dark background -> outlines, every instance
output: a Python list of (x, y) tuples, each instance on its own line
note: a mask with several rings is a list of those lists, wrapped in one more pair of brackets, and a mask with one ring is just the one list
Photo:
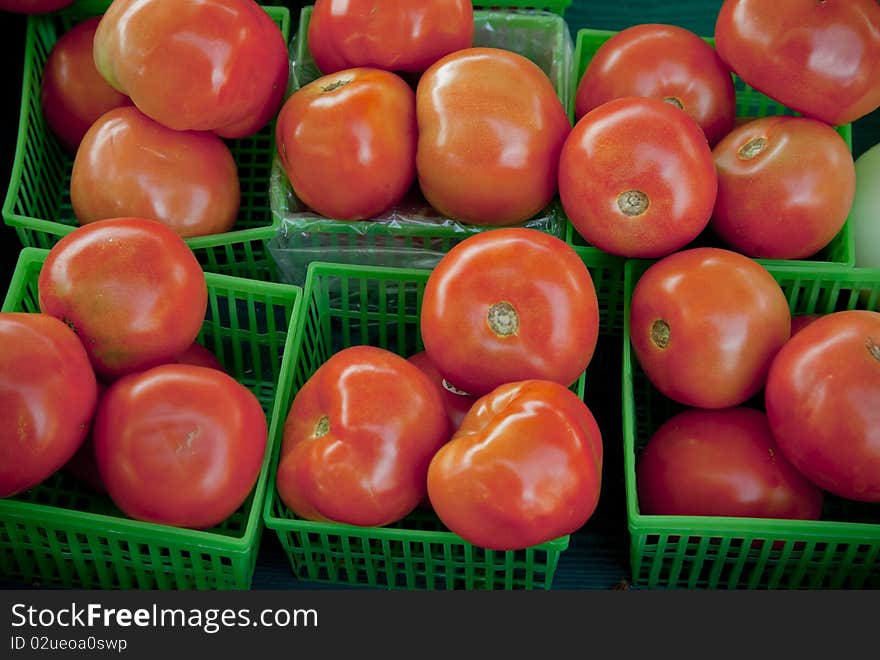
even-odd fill
[[(607, 466), (609, 478), (603, 486), (603, 500), (596, 515), (581, 532), (572, 535), (570, 548), (562, 554), (554, 585), (556, 589), (588, 588), (607, 589), (623, 585), (628, 577), (626, 514), (623, 502), (620, 452), (610, 451), (617, 443), (610, 437)], [(712, 35), (721, 0), (690, 0), (662, 3), (645, 0), (575, 0), (565, 14), (573, 39), (580, 28), (619, 30), (634, 24), (656, 22), (677, 24), (703, 36)], [(20, 104), (26, 16), (0, 12), (0, 39), (6, 56), (0, 67), (2, 97), (0, 127), (0, 199), (5, 196), (13, 162)], [(321, 586), (295, 582), (274, 533), (266, 531), (253, 587), (266, 589), (315, 588)], [(603, 415), (619, 414), (619, 385), (610, 374), (620, 373), (616, 365), (598, 362), (590, 368), (602, 372), (602, 379), (592, 379), (591, 403), (607, 399), (609, 405), (593, 407), (601, 426), (615, 426), (620, 420), (602, 419)], [(0, 293), (4, 295), (20, 246), (17, 234), (3, 223), (0, 233)], [(880, 141), (880, 111), (876, 111), (853, 124), (853, 153), (855, 157)], [(291, 9), (291, 35), (295, 31), (301, 6), (312, 2), (280, 2)], [(597, 355), (620, 354), (613, 350), (597, 350)]]

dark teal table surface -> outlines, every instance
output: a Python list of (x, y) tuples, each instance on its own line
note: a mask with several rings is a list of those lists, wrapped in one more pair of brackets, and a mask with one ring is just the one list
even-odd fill
[[(595, 359), (588, 372), (587, 399), (605, 433), (606, 459), (602, 499), (596, 513), (583, 529), (572, 535), (569, 548), (562, 554), (553, 585), (554, 589), (609, 589), (625, 585), (629, 578), (628, 543), (622, 472), (622, 455), (619, 420), (620, 376), (618, 362), (620, 347), (611, 340), (604, 340), (610, 343), (596, 353), (605, 358)], [(720, 0), (689, 0), (661, 3), (644, 0), (575, 0), (567, 11), (566, 17), (573, 39), (581, 27), (616, 30), (639, 23), (660, 22), (681, 25), (703, 36), (712, 35)], [(11, 168), (17, 131), (25, 21), (23, 17), (0, 12), (0, 37), (12, 58), (5, 61), (2, 70), (2, 87), (4, 94), (0, 124), (0, 179), (4, 196)], [(316, 589), (328, 586), (296, 581), (274, 533), (266, 531), (253, 584), (254, 589)], [(853, 124), (853, 152), (856, 157), (880, 140), (880, 111), (876, 111)], [(4, 292), (20, 246), (16, 234), (3, 224), (0, 234), (0, 283)], [(295, 28), (301, 6), (309, 2), (288, 2)]]

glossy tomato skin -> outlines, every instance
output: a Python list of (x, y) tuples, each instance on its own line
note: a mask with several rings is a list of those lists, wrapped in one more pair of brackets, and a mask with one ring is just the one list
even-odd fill
[(364, 220), (377, 216), (402, 200), (415, 181), (415, 160), (417, 133), (415, 114), (415, 95), (410, 86), (394, 73), (374, 68), (355, 68), (322, 77), (302, 87), (289, 97), (280, 111), (276, 127), (276, 147), (294, 192), (307, 206), (327, 217), (343, 220)]
[(493, 48), (467, 48), (448, 55), (435, 63), (420, 78), (416, 92), (418, 124), (417, 174), (422, 191), (431, 205), (442, 214), (469, 224), (489, 226), (502, 226), (519, 224), (533, 217), (548, 205), (556, 193), (559, 155), (570, 127), (566, 112), (548, 77), (537, 65), (517, 53)]
[(38, 313), (4, 312), (0, 314), (0, 419), (4, 420), (0, 428), (0, 497), (9, 497), (37, 485), (59, 469), (80, 447), (88, 431), (97, 401), (97, 387), (96, 378), (80, 340), (65, 324), (50, 316)]
[(96, 69), (93, 56), (93, 39), (100, 17), (92, 17), (77, 24), (61, 36), (49, 52), (41, 79), (40, 101), (44, 116), (51, 130), (68, 153), (74, 155), (82, 138), (91, 125), (104, 113), (116, 107), (132, 104), (130, 99), (110, 86)]
[(880, 313), (862, 310), (829, 313), (804, 328), (780, 350), (770, 369), (765, 394), (765, 403), (772, 432), (781, 450), (792, 464), (818, 486), (841, 497), (857, 501), (880, 502)]
[(369, 0), (350, 0), (346, 2), (335, 0), (316, 0), (308, 26), (308, 42), (310, 51), (319, 69), (325, 74), (356, 67), (371, 67), (400, 72), (421, 73), (443, 56), (472, 45), (474, 30), (473, 6), (471, 0), (389, 0), (379, 3)]
[(781, 0), (775, 3), (758, 0), (725, 0), (718, 13), (715, 29), (716, 48), (723, 59), (746, 83), (795, 111), (832, 125), (851, 123), (880, 106), (880, 27), (880, 8), (875, 0)]
[(580, 119), (565, 142), (559, 163), (559, 194), (565, 212), (574, 227), (587, 242), (605, 252), (626, 257), (657, 258), (682, 248), (695, 239), (709, 223), (715, 201), (718, 183), (711, 151), (698, 124), (682, 110), (655, 98), (630, 96), (612, 100), (592, 110)]
[(241, 506), (257, 481), (267, 447), (267, 423), (262, 407), (251, 391), (222, 371), (192, 365), (165, 364), (120, 379), (110, 386), (101, 401), (95, 418), (94, 439), (98, 467), (109, 496), (123, 512), (134, 519), (196, 529), (208, 529), (225, 520)]
[(380, 526), (400, 520), (416, 508), (426, 495), (426, 476), (429, 463), (436, 450), (449, 439), (449, 425), (439, 392), (423, 372), (403, 358), (387, 350), (368, 346), (355, 346), (337, 352), (319, 368), (298, 392), (290, 408), (284, 428), (276, 484), (280, 498), (296, 515), (309, 520), (327, 520), (365, 526)]
[(204, 274), (192, 251), (170, 228), (155, 220), (140, 218), (115, 218), (100, 221), (78, 228), (58, 241), (48, 253), (38, 279), (39, 303), (43, 312), (63, 320), (74, 328), (83, 344), (97, 374), (106, 381), (173, 360), (190, 346), (202, 327), (207, 307), (207, 287)]
[(420, 351), (407, 359), (416, 366), (428, 376), (440, 392), (450, 423), (450, 434), (455, 432), (472, 406), (478, 398), (456, 389), (445, 380), (431, 360), (426, 351)]
[(151, 218), (161, 221), (185, 238), (226, 232), (232, 228), (237, 218), (241, 199), (237, 166), (228, 147), (220, 138), (209, 132), (175, 131), (156, 122), (131, 106), (114, 109), (104, 114), (90, 127), (83, 138), (74, 160), (70, 187), (71, 201), (78, 223), (83, 224), (112, 217), (131, 216)]
[(598, 338), (599, 312), (595, 288), (589, 271), (575, 251), (557, 237), (529, 228), (506, 228), (491, 230), (471, 236), (455, 246), (441, 259), (428, 278), (423, 296), (420, 324), (425, 350), (437, 369), (450, 384), (472, 395), (480, 396), (507, 382), (544, 378), (570, 387), (591, 362)]
[(827, 124), (807, 118), (777, 116), (755, 119), (732, 131), (713, 149), (713, 157), (718, 174), (718, 194), (710, 226), (727, 246), (754, 258), (798, 259), (812, 256), (832, 241), (843, 227), (853, 202), (855, 191), (855, 168), (851, 152), (842, 137)]
[(679, 26), (649, 23), (631, 26), (616, 33), (601, 45), (588, 64), (576, 90), (575, 103), (575, 116), (578, 120), (589, 111), (608, 101), (627, 96), (646, 96), (666, 101), (684, 110), (700, 125), (710, 145), (714, 146), (733, 127), (736, 113), (735, 90), (731, 73), (712, 46), (691, 31)]
[(515, 550), (545, 542), (576, 531), (591, 517), (598, 503), (601, 488), (603, 452), (601, 432), (589, 408), (571, 391), (556, 382), (533, 380), (505, 384), (477, 401), (452, 439), (437, 452), (428, 470), (428, 491), (431, 504), (443, 523), (452, 531), (474, 545), (496, 550)]
[(630, 312), (630, 331), (633, 350), (646, 376), (662, 394), (687, 406), (712, 409), (736, 406), (748, 400), (764, 387), (771, 361), (790, 336), (791, 318), (785, 294), (767, 270), (755, 261), (730, 250), (706, 247), (680, 251), (655, 262), (642, 274), (633, 291)]
[(0, 0), (0, 10), (24, 14), (41, 14), (59, 10), (72, 4), (74, 0)]
[(289, 71), (288, 53), (281, 31), (259, 4), (251, 0), (183, 0), (171, 3), (160, 0), (115, 0), (103, 16), (94, 39), (94, 56), (97, 68), (113, 87), (128, 95), (139, 109), (156, 121), (175, 130), (213, 131), (226, 138), (242, 138), (255, 132), (277, 113), (283, 98)]
[(771, 434), (766, 415), (761, 411), (743, 406), (719, 410), (686, 409), (664, 422), (650, 438), (641, 453), (635, 470), (640, 512), (649, 515), (722, 516), (816, 520), (821, 516), (824, 494), (791, 465), (779, 450)]

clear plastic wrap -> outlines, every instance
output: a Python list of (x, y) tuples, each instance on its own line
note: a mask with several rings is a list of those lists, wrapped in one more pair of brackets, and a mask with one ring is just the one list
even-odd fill
[[(267, 247), (278, 268), (282, 282), (303, 285), (309, 264), (315, 260), (343, 264), (423, 268), (431, 269), (452, 246), (469, 236), (487, 229), (441, 216), (428, 205), (415, 186), (410, 195), (387, 213), (367, 221), (348, 222), (323, 217), (306, 208), (294, 193), (276, 154), (272, 166), (269, 185), (271, 210), (277, 221), (276, 235), (270, 240)], [(476, 10), (474, 45), (507, 49), (528, 57), (545, 71), (556, 89), (564, 107), (568, 109), (572, 86), (573, 41), (567, 24), (561, 16), (544, 10)], [(301, 14), (299, 28), (291, 43), (292, 72), (289, 93), (319, 77), (320, 73), (308, 51), (307, 29), (311, 8), (306, 6)], [(536, 216), (519, 226), (537, 229), (564, 239), (565, 221), (557, 200)]]

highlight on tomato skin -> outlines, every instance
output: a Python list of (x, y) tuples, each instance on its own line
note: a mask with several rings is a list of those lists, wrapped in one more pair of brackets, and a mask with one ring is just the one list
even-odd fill
[(754, 408), (734, 407), (720, 410), (687, 409), (670, 417), (653, 433), (640, 453), (636, 466), (636, 479), (639, 509), (645, 515), (721, 516), (818, 520), (821, 516), (825, 495), (788, 461), (775, 442), (765, 413)]
[(431, 461), (427, 478), (429, 501), (446, 528), (473, 545), (494, 550), (514, 550), (526, 548), (575, 532), (589, 520), (598, 505), (602, 483), (603, 446), (601, 432), (588, 406), (569, 389), (553, 381), (529, 380), (502, 385), (476, 402), (451, 440), (440, 448)]
[(283, 503), (297, 516), (307, 520), (330, 521), (363, 526), (382, 526), (401, 520), (420, 504), (427, 492), (426, 476), (429, 463), (436, 450), (449, 439), (449, 421), (438, 389), (425, 373), (404, 358), (386, 349), (369, 346), (352, 346), (334, 354), (316, 370), (296, 394), (287, 415), (284, 427), (275, 487)]

